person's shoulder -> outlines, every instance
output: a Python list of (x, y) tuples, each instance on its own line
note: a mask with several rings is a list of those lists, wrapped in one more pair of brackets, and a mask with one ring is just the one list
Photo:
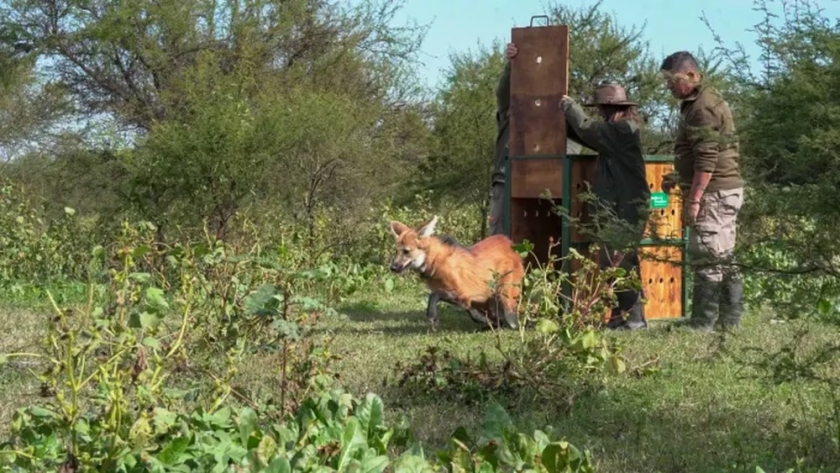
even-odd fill
[(696, 106), (715, 111), (729, 108), (728, 103), (721, 91), (712, 85), (705, 85), (701, 90), (696, 99)]
[(635, 121), (631, 120), (620, 120), (612, 123), (616, 130), (623, 134), (630, 135), (640, 134), (640, 127)]

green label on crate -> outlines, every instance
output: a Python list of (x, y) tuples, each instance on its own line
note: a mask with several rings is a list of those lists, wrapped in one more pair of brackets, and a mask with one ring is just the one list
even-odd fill
[(657, 209), (666, 208), (669, 202), (668, 195), (663, 192), (652, 192), (651, 195), (651, 208)]

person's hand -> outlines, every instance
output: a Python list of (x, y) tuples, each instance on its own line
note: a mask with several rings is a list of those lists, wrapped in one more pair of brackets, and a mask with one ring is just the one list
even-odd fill
[(694, 225), (698, 216), (701, 205), (699, 201), (695, 201), (691, 202), (686, 202), (683, 208), (683, 218), (684, 224), (689, 225)]
[(507, 60), (511, 60), (512, 59), (518, 54), (518, 50), (515, 45), (514, 43), (508, 43), (506, 47), (505, 54)]
[(670, 194), (672, 190), (676, 187), (676, 183), (671, 175), (666, 175), (662, 177), (661, 185), (662, 191), (667, 194)]
[(575, 103), (573, 99), (567, 95), (563, 95), (561, 98), (560, 103), (560, 107), (563, 111), (567, 110)]

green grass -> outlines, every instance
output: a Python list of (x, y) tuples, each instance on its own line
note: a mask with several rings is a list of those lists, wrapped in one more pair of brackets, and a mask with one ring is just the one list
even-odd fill
[[(631, 373), (609, 379), (603, 390), (580, 396), (571, 406), (564, 399), (535, 400), (527, 393), (516, 393), (500, 399), (521, 428), (529, 430), (550, 426), (577, 446), (591, 449), (600, 472), (689, 472), (754, 471), (759, 464), (767, 471), (783, 471), (801, 459), (814, 471), (838, 471), (840, 456), (831, 439), (832, 414), (832, 395), (818, 385), (799, 380), (778, 386), (765, 382), (769, 370), (749, 366), (747, 362), (763, 360), (763, 355), (750, 350), (775, 351), (791, 340), (796, 329), (809, 328), (810, 332), (798, 345), (804, 351), (838, 338), (836, 328), (800, 323), (775, 323), (768, 313), (751, 312), (738, 332), (727, 336), (667, 331), (667, 323), (654, 323), (649, 331), (609, 335), (622, 342)], [(464, 315), (448, 308), (442, 309), (440, 331), (430, 332), (423, 314), (425, 299), (422, 289), (413, 285), (406, 295), (372, 295), (354, 298), (341, 308), (347, 319), (326, 321), (322, 330), (337, 335), (331, 351), (343, 357), (334, 368), (341, 374), (340, 380), (356, 393), (379, 392), (386, 404), (389, 423), (404, 415), (411, 420), (417, 438), (429, 449), (437, 448), (458, 425), (476, 429), (484, 413), (484, 404), (470, 404), (397, 386), (394, 364), (414, 362), (427, 346), (433, 344), (458, 354), (477, 353), (483, 346), (492, 352), (496, 334), (475, 331), (475, 325)], [(29, 309), (14, 305), (0, 310), (0, 352), (36, 350), (49, 313), (44, 306)], [(39, 367), (17, 361), (0, 369), (0, 421), (4, 435), (14, 408), (39, 401), (39, 387), (29, 371)], [(243, 363), (237, 382), (256, 397), (266, 397), (277, 389), (278, 360), (256, 355)], [(654, 372), (644, 375), (632, 373), (634, 367), (653, 359)], [(840, 366), (834, 365), (830, 373), (840, 380)], [(516, 333), (505, 332), (506, 341), (514, 342)]]

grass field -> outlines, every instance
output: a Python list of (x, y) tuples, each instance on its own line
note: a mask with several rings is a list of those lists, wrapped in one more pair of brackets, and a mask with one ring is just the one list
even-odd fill
[[(774, 351), (791, 342), (796, 331), (809, 330), (796, 346), (806, 350), (837, 339), (837, 329), (799, 322), (777, 323), (767, 312), (751, 311), (741, 330), (729, 335), (690, 333), (667, 330), (667, 322), (654, 323), (649, 331), (611, 335), (623, 344), (629, 373), (607, 379), (604, 389), (578, 397), (570, 406), (563, 396), (548, 400), (535, 399), (527, 393), (513, 393), (500, 400), (520, 427), (529, 431), (549, 425), (577, 446), (591, 450), (599, 472), (687, 472), (754, 471), (758, 464), (768, 471), (784, 471), (802, 461), (802, 471), (840, 471), (840, 456), (830, 430), (840, 425), (834, 417), (832, 393), (817, 385), (799, 379), (778, 386), (765, 382), (772, 369), (751, 366), (751, 362), (764, 360), (767, 356), (751, 350)], [(415, 362), (429, 344), (459, 354), (476, 353), (482, 346), (492, 350), (495, 334), (475, 331), (475, 326), (462, 314), (443, 308), (440, 331), (430, 333), (423, 315), (424, 299), (421, 288), (411, 286), (410, 295), (362, 296), (346, 302), (341, 308), (348, 318), (325, 322), (324, 330), (337, 335), (332, 350), (343, 358), (335, 366), (343, 381), (354, 393), (377, 392), (384, 398), (389, 423), (405, 414), (428, 451), (440, 446), (459, 424), (474, 430), (485, 412), (483, 403), (466, 404), (450, 396), (436, 396), (396, 385), (395, 363)], [(48, 311), (39, 305), (32, 308), (6, 304), (0, 311), (0, 352), (30, 351), (39, 343)], [(27, 369), (38, 367), (15, 362), (0, 369), (0, 419), (4, 432), (15, 408), (38, 401), (38, 385)], [(271, 360), (256, 358), (243, 363), (238, 383), (254, 391), (272, 389), (276, 367)], [(653, 370), (641, 376), (633, 368), (645, 363)], [(503, 336), (513, 341), (517, 334), (507, 331)]]

